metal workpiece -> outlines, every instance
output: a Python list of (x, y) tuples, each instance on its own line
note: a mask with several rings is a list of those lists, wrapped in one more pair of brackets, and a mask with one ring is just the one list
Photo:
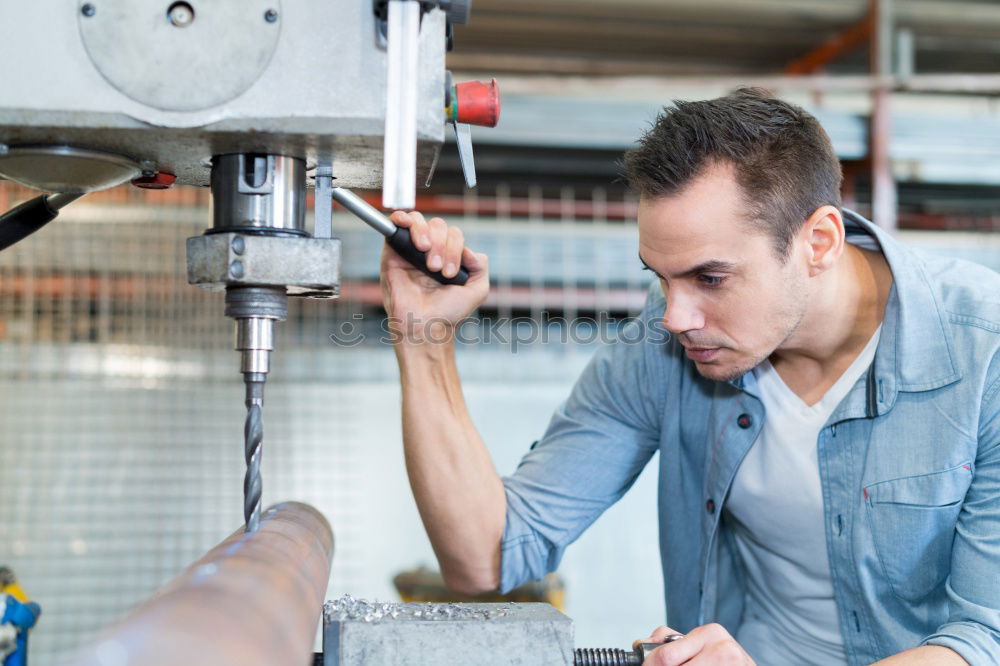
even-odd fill
[(392, 664), (420, 666), (427, 664), (475, 664), (485, 666), (538, 665), (536, 666), (573, 665), (573, 624), (569, 618), (547, 603), (483, 603), (461, 604), (411, 603), (405, 604), (369, 602), (348, 598), (326, 603), (324, 611), (323, 634), (323, 666), (340, 666), (363, 664)]
[(256, 232), (284, 232), (296, 235), (305, 235), (306, 199), (306, 165), (304, 160), (282, 155), (241, 153), (214, 156), (211, 179), (213, 214), (213, 229), (230, 231), (241, 230)]
[(69, 662), (69, 666), (176, 666), (218, 666), (225, 663), (245, 666), (304, 665), (311, 662), (316, 627), (327, 587), (333, 550), (333, 534), (327, 521), (316, 509), (304, 504), (289, 502), (270, 507), (262, 514), (259, 529), (250, 535), (239, 529), (114, 626), (101, 633)]

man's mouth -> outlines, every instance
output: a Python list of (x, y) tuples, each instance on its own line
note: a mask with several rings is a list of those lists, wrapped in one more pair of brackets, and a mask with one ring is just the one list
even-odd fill
[(721, 350), (721, 348), (703, 347), (685, 347), (686, 355), (691, 359), (697, 362), (707, 362), (713, 359)]

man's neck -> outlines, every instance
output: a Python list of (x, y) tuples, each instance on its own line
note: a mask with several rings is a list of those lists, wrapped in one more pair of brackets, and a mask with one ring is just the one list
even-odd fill
[(892, 282), (892, 273), (883, 255), (879, 252), (865, 250), (848, 244), (834, 269), (816, 279), (822, 280), (811, 294), (809, 306), (794, 334), (770, 356), (770, 361), (787, 386), (809, 405), (817, 403), (843, 374), (862, 351), (882, 321)]

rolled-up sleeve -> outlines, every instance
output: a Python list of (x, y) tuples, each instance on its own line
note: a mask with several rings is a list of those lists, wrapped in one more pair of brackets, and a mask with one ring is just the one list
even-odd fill
[(1000, 664), (1000, 380), (996, 380), (990, 389), (985, 393), (979, 438), (979, 451), (974, 466), (974, 475), (960, 514), (953, 546), (951, 571), (947, 583), (949, 602), (949, 621), (923, 640), (923, 644), (941, 645), (952, 649), (974, 666), (981, 664)]
[(507, 505), (506, 523), (502, 542), (500, 589), (503, 593), (529, 580), (537, 580), (557, 567), (567, 546), (628, 490), (659, 446), (661, 417), (672, 365), (667, 333), (658, 324), (663, 311), (663, 298), (658, 289), (652, 290), (642, 314), (622, 329), (617, 341), (600, 349), (581, 375), (568, 398), (555, 413), (543, 437), (522, 460), (514, 474), (504, 479)]

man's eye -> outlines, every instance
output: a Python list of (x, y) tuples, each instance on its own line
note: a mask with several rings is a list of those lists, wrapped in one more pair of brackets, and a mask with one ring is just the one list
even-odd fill
[(642, 267), (643, 272), (644, 271), (648, 271), (653, 273), (661, 282), (665, 279), (658, 273), (648, 266), (644, 265)]
[(698, 279), (704, 286), (715, 287), (720, 286), (724, 282), (725, 278), (724, 276), (719, 276), (703, 274), (698, 275)]

